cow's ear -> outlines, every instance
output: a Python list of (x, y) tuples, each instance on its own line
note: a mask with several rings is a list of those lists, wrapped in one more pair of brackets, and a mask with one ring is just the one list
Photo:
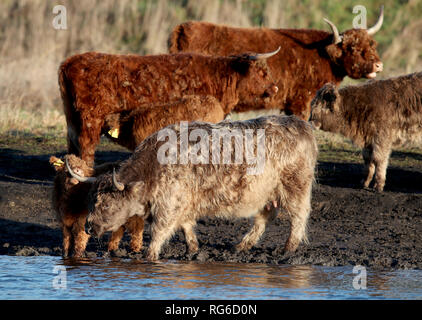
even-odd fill
[(63, 170), (64, 168), (64, 163), (61, 159), (54, 156), (51, 156), (49, 160), (49, 162), (57, 172)]
[(246, 75), (247, 74), (252, 63), (254, 63), (253, 61), (248, 59), (248, 55), (243, 55), (231, 56), (231, 60), (232, 59), (230, 64), (232, 69), (236, 72), (242, 75)]

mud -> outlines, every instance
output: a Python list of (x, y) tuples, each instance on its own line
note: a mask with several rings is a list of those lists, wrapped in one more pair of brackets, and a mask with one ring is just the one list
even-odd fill
[[(422, 167), (388, 168), (385, 192), (381, 193), (359, 189), (362, 165), (349, 163), (318, 162), (317, 181), (313, 190), (312, 211), (308, 226), (309, 243), (301, 245), (296, 253), (283, 255), (282, 249), (288, 235), (289, 223), (283, 216), (269, 225), (258, 245), (247, 253), (237, 253), (234, 248), (251, 226), (252, 220), (227, 221), (223, 220), (208, 220), (199, 221), (196, 229), (200, 245), (198, 253), (191, 255), (187, 254), (183, 234), (179, 231), (163, 249), (161, 259), (239, 262), (243, 263), (294, 264), (308, 264), (329, 266), (362, 265), (375, 269), (389, 270), (396, 269), (422, 269)], [(55, 153), (33, 155), (10, 146), (0, 149), (0, 255), (61, 255), (61, 233), (55, 220), (50, 201), (54, 171), (50, 167), (48, 161), (50, 155)], [(144, 234), (144, 251), (137, 254), (130, 252), (127, 235), (123, 240), (120, 249), (110, 255), (124, 258), (143, 259), (150, 240), (148, 225)], [(90, 238), (87, 250), (87, 257), (107, 255), (106, 249), (107, 235), (100, 242)], [(122, 152), (101, 151), (96, 154), (98, 161), (111, 161), (128, 157), (128, 153)], [(408, 153), (406, 157), (420, 159), (420, 154)]]

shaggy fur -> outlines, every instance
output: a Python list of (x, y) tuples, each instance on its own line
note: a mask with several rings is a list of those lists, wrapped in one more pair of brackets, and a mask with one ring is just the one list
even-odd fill
[[(307, 121), (310, 113), (310, 101), (318, 89), (328, 82), (339, 84), (346, 75), (355, 79), (366, 77), (371, 73), (382, 69), (376, 49), (376, 42), (368, 35), (367, 31), (354, 29), (345, 31), (342, 35), (343, 41), (338, 44), (333, 44), (333, 37), (332, 33), (316, 30), (279, 29), (257, 28), (238, 28), (204, 22), (191, 21), (176, 26), (170, 37), (169, 49), (170, 53), (183, 52), (194, 52), (226, 56), (246, 51), (260, 52), (271, 51), (281, 46), (280, 54), (268, 59), (268, 64), (275, 81), (279, 89), (274, 105), (266, 106), (283, 110), (288, 114), (294, 114)], [(234, 110), (243, 111), (264, 107), (264, 105), (243, 104), (241, 100)]]
[[(171, 124), (183, 121), (191, 121), (200, 120), (202, 121), (216, 123), (224, 119), (224, 111), (217, 99), (211, 96), (187, 96), (174, 103), (170, 103), (157, 105), (152, 105), (145, 108), (114, 114), (106, 116), (103, 128), (103, 132), (111, 140), (133, 151), (145, 138), (157, 131)], [(119, 133), (117, 137), (112, 137), (113, 130)]]
[(240, 102), (251, 106), (266, 105), (277, 92), (265, 60), (252, 61), (249, 55), (245, 54), (229, 57), (213, 57), (200, 54), (181, 54), (147, 56), (129, 55), (114, 55), (92, 52), (72, 56), (62, 63), (59, 69), (59, 83), (68, 129), (68, 153), (80, 156), (89, 166), (93, 163), (95, 148), (99, 139), (107, 115), (145, 108), (152, 104), (174, 103), (187, 95), (213, 96), (220, 102), (225, 114), (229, 114), (233, 107)]
[[(67, 258), (73, 246), (74, 257), (82, 257), (89, 239), (89, 235), (85, 231), (86, 218), (88, 214), (87, 201), (87, 197), (90, 187), (90, 183), (80, 183), (75, 179), (70, 176), (63, 162), (59, 158), (52, 156), (49, 161), (57, 172), (54, 181), (54, 186), (52, 200), (57, 219), (61, 226), (63, 237), (63, 255)], [(130, 233), (132, 237), (131, 242), (131, 248), (135, 251), (140, 251), (142, 247), (143, 218), (136, 216), (129, 219), (125, 227), (122, 227), (113, 233), (108, 247), (109, 251), (116, 250), (126, 228)], [(80, 176), (89, 177), (97, 176), (109, 171), (119, 163), (109, 163), (93, 168), (87, 166), (85, 162), (73, 155), (67, 155), (66, 157), (72, 169)]]
[[(117, 191), (111, 173), (98, 177), (90, 192), (88, 222), (94, 233), (99, 236), (106, 231), (115, 230), (131, 217), (137, 215), (150, 219), (152, 238), (147, 257), (150, 261), (158, 259), (162, 245), (180, 228), (184, 231), (189, 251), (194, 252), (198, 247), (198, 242), (193, 230), (197, 220), (207, 216), (225, 218), (255, 218), (254, 226), (237, 247), (240, 250), (247, 250), (256, 244), (265, 229), (266, 223), (275, 217), (279, 208), (284, 209), (291, 222), (290, 235), (285, 245), (285, 250), (294, 252), (302, 240), (306, 239), (305, 230), (311, 207), (311, 192), (318, 150), (311, 125), (295, 117), (268, 116), (246, 121), (228, 122), (224, 121), (217, 124), (193, 122), (188, 125), (189, 135), (194, 130), (202, 130), (209, 135), (209, 139), (203, 138), (212, 146), (212, 130), (231, 132), (235, 129), (240, 129), (244, 134), (247, 129), (254, 130), (253, 154), (257, 149), (257, 129), (265, 129), (265, 141), (263, 145), (265, 157), (265, 165), (261, 174), (253, 175), (246, 173), (250, 165), (244, 161), (240, 164), (212, 164), (194, 164), (190, 161), (186, 164), (181, 164), (181, 154), (178, 153), (176, 164), (159, 164), (158, 155), (165, 142), (158, 140), (159, 133), (155, 133), (143, 141), (128, 160), (124, 161), (116, 174), (118, 182), (124, 185), (124, 191)], [(180, 146), (181, 125), (173, 125), (165, 128), (178, 133), (178, 151)], [(189, 140), (189, 149), (194, 150), (198, 142)], [(234, 148), (229, 155), (234, 156)], [(212, 159), (211, 147), (209, 158)], [(276, 205), (269, 207), (269, 202)]]
[(369, 81), (363, 85), (349, 86), (339, 89), (332, 84), (327, 84), (318, 91), (312, 102), (312, 112), (311, 119), (315, 125), (323, 130), (342, 134), (350, 139), (358, 146), (363, 148), (362, 154), (365, 164), (366, 178), (363, 183), (364, 188), (368, 188), (375, 173), (375, 181), (374, 188), (379, 191), (383, 190), (386, 178), (386, 171), (392, 147), (402, 144), (407, 141), (419, 143), (422, 137), (422, 72), (378, 81)]

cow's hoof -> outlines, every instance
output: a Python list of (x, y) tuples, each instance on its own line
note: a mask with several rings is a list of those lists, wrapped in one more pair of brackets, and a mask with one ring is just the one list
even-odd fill
[(249, 243), (246, 243), (242, 242), (235, 246), (237, 252), (245, 252), (249, 251), (252, 247), (253, 245)]

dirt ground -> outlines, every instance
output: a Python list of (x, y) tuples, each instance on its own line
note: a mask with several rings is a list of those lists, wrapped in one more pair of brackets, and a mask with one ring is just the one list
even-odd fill
[[(183, 234), (179, 231), (163, 249), (161, 259), (209, 261), (246, 262), (277, 264), (308, 264), (329, 266), (362, 265), (375, 269), (389, 270), (394, 269), (422, 269), (422, 157), (419, 153), (397, 152), (392, 155), (393, 159), (409, 158), (409, 163), (420, 163), (420, 166), (389, 167), (385, 192), (379, 193), (360, 189), (362, 163), (351, 163), (321, 160), (318, 164), (317, 181), (313, 189), (312, 210), (308, 226), (309, 244), (302, 244), (294, 254), (283, 254), (282, 249), (287, 238), (289, 227), (288, 221), (282, 217), (269, 225), (259, 244), (248, 253), (236, 253), (233, 248), (250, 228), (251, 220), (226, 221), (222, 220), (200, 220), (196, 229), (200, 243), (199, 253), (192, 255), (187, 255)], [(61, 234), (51, 206), (52, 183), (54, 172), (48, 162), (50, 155), (63, 155), (65, 148), (64, 141), (52, 143), (51, 139), (30, 136), (16, 138), (0, 137), (0, 255), (61, 255)], [(96, 158), (98, 162), (128, 158), (128, 152), (107, 144), (99, 149)], [(150, 237), (148, 225), (144, 235), (144, 251), (138, 254), (131, 253), (126, 235), (119, 249), (111, 255), (126, 258), (143, 259)], [(106, 255), (106, 236), (100, 243), (91, 238), (87, 250), (87, 257)]]

